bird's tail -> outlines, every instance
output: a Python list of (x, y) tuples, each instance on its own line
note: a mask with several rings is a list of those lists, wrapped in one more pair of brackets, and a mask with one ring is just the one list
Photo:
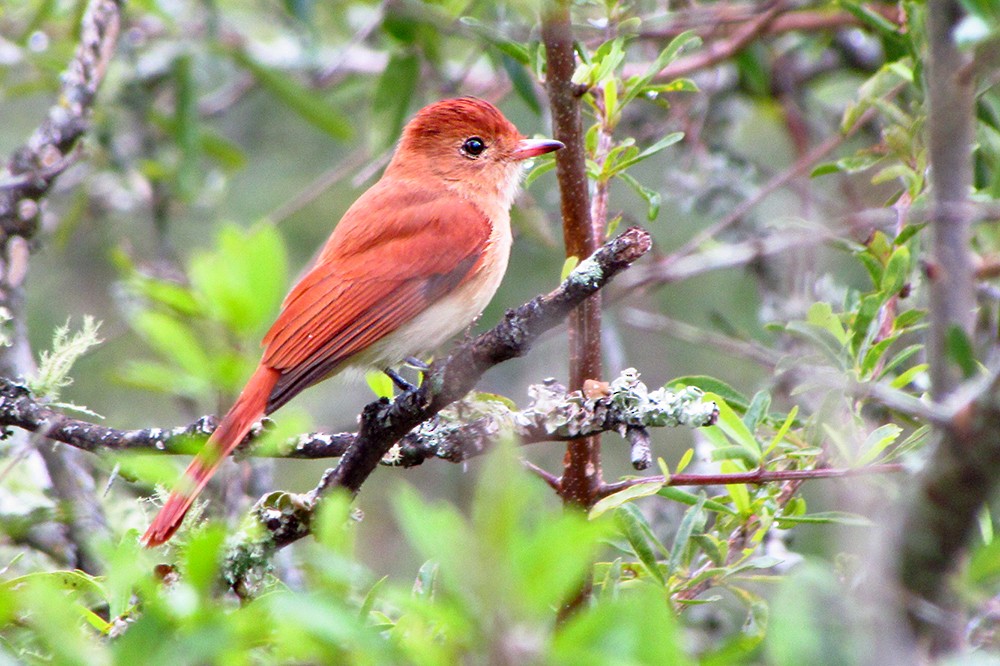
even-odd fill
[(222, 462), (243, 439), (258, 420), (264, 416), (268, 400), (280, 373), (262, 365), (257, 370), (246, 385), (238, 399), (209, 439), (204, 447), (194, 459), (142, 538), (144, 545), (149, 548), (161, 545), (171, 538), (181, 524), (185, 515), (198, 495), (214, 474)]

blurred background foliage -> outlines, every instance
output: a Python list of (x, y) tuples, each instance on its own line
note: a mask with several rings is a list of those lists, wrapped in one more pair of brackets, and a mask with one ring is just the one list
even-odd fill
[[(896, 476), (681, 489), (654, 482), (632, 487), (583, 516), (564, 512), (542, 483), (520, 471), (518, 454), (547, 469), (559, 468), (562, 446), (506, 447), (460, 468), (441, 463), (376, 473), (353, 505), (336, 497), (326, 504), (316, 538), (281, 553), (253, 599), (236, 600), (217, 580), (227, 532), (215, 522), (189, 531), (168, 554), (140, 552), (135, 539), (155, 508), (139, 499), (176, 475), (184, 462), (163, 456), (94, 456), (91, 462), (109, 528), (95, 542), (104, 571), (75, 572), (56, 554), (32, 547), (29, 528), (60, 517), (27, 445), (6, 441), (0, 500), (6, 539), (0, 546), (0, 642), (5, 660), (60, 663), (707, 663), (862, 663), (874, 607), (847, 603), (843, 594), (863, 589), (877, 572), (866, 567), (882, 510), (903, 492)], [(845, 380), (920, 396), (927, 386), (923, 354), (922, 227), (901, 222), (926, 196), (923, 2), (664, 2), (593, 0), (573, 3), (591, 179), (610, 188), (607, 218), (611, 229), (642, 223), (656, 238), (655, 255), (605, 291), (605, 379), (635, 366), (649, 385), (698, 385), (720, 404), (720, 425), (696, 432), (653, 430), (653, 453), (669, 471), (733, 472), (919, 462), (927, 424), (845, 389)], [(56, 328), (96, 317), (103, 342), (76, 363), (60, 399), (95, 412), (114, 427), (173, 426), (226, 410), (258, 359), (258, 345), (288, 288), (356, 196), (377, 178), (403, 123), (422, 105), (448, 96), (477, 95), (496, 102), (525, 134), (551, 134), (544, 92), (545, 60), (537, 1), (132, 1), (83, 153), (49, 198), (29, 277), (29, 327), (34, 349), (50, 349)], [(13, 0), (0, 7), (0, 153), (22, 144), (53, 101), (86, 3), (81, 0)], [(563, 264), (557, 188), (550, 161), (539, 160), (513, 213), (516, 239), (507, 278), (477, 327), (559, 282)], [(324, 462), (243, 462), (229, 466), (207, 512), (236, 524), (251, 500), (274, 488), (300, 492), (315, 484)], [(363, 382), (337, 380), (308, 392), (276, 416), (278, 437), (314, 429), (349, 430), (372, 394)], [(973, 650), (990, 651), (996, 619), (988, 610), (998, 582), (991, 516), (985, 514), (978, 551), (962, 583)], [(556, 332), (525, 357), (492, 369), (479, 388), (527, 404), (528, 385), (566, 376), (566, 336)], [(994, 199), (1000, 186), (1000, 103), (992, 81), (978, 98), (976, 195)], [(968, 2), (967, 49), (989, 48), (997, 30), (994, 3)], [(625, 441), (606, 436), (605, 478), (631, 474)], [(593, 600), (559, 625), (556, 610), (575, 595), (589, 571)], [(980, 225), (975, 247), (985, 261), (996, 255), (996, 226)], [(953, 354), (975, 375), (975, 341), (958, 339)]]

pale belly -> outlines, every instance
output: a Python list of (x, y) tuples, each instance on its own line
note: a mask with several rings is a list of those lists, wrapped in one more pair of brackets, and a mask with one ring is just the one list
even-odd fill
[(478, 317), (493, 298), (503, 278), (508, 262), (511, 244), (511, 233), (508, 219), (495, 225), (487, 250), (488, 256), (477, 273), (452, 292), (441, 298), (421, 313), (350, 359), (346, 367), (339, 368), (337, 372), (353, 373), (395, 366), (409, 356), (416, 356), (435, 349), (468, 326)]

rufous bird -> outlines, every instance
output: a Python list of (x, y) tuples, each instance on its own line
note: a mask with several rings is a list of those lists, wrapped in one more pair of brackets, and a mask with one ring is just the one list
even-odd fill
[(384, 175), (347, 210), (311, 268), (285, 298), (279, 316), (262, 341), (263, 358), (236, 401), (178, 483), (142, 538), (147, 548), (163, 544), (176, 532), (190, 506), (221, 464), (260, 419), (281, 407), (304, 389), (346, 369), (389, 369), (407, 358), (433, 349), (467, 326), (481, 313), (496, 291), (505, 272), (512, 242), (509, 211), (519, 186), (523, 160), (563, 148), (559, 141), (525, 139), (494, 105), (472, 97), (442, 101), (423, 108), (407, 125)]

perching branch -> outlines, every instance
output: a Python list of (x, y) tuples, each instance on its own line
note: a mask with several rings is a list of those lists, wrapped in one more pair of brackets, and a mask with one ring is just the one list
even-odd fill
[[(675, 392), (659, 389), (650, 392), (630, 368), (617, 379), (585, 395), (582, 391), (567, 392), (566, 388), (551, 380), (528, 389), (534, 400), (528, 408), (514, 412), (498, 401), (462, 401), (406, 434), (381, 462), (389, 466), (413, 467), (432, 457), (460, 463), (484, 452), (489, 445), (506, 432), (514, 434), (525, 444), (547, 441), (566, 441), (588, 434), (606, 432), (626, 434), (628, 429), (684, 425), (694, 427), (712, 424), (718, 414), (713, 403), (702, 403), (700, 391), (689, 387)], [(0, 377), (0, 426), (20, 428), (89, 452), (138, 451), (184, 454), (195, 453), (218, 424), (215, 417), (206, 415), (191, 425), (168, 429), (156, 428), (120, 430), (69, 417), (34, 399), (26, 387)], [(282, 445), (252, 450), (253, 456), (301, 459), (335, 458), (344, 455), (358, 433), (338, 433), (309, 433), (294, 438)], [(243, 443), (244, 451), (264, 429), (258, 427)]]

